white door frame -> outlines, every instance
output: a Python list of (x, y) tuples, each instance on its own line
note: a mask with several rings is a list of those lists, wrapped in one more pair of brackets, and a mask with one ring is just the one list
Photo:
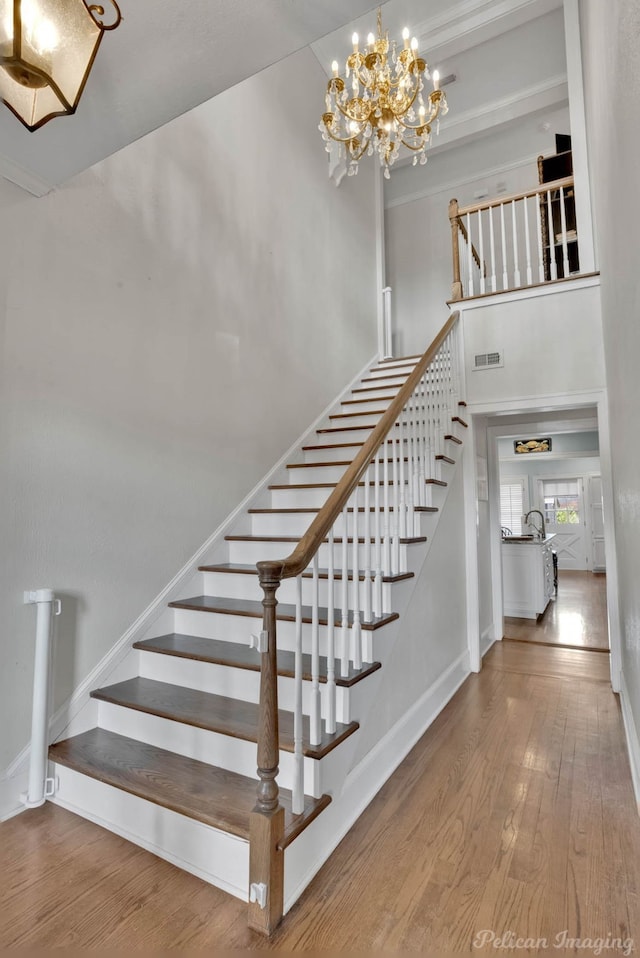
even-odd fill
[[(606, 390), (599, 391), (486, 404), (468, 404), (467, 409), (468, 416), (493, 416), (506, 413), (519, 414), (538, 414), (539, 420), (527, 423), (527, 427), (543, 433), (552, 427), (555, 431), (597, 428), (599, 435), (600, 462), (602, 482), (605, 532), (606, 588), (608, 615), (611, 683), (614, 692), (619, 692), (621, 687), (621, 638), (612, 482), (611, 455), (607, 397)], [(514, 434), (514, 427), (506, 418), (504, 425), (487, 427), (488, 476), (490, 521), (490, 551), (492, 590), (492, 630), (495, 639), (501, 639), (504, 634), (504, 626), (500, 529), (498, 437)], [(542, 411), (556, 411), (580, 408), (586, 406), (595, 406), (597, 410), (597, 423), (592, 419), (547, 422)], [(467, 542), (473, 542), (476, 529), (467, 527)], [(472, 588), (478, 593), (477, 579)]]

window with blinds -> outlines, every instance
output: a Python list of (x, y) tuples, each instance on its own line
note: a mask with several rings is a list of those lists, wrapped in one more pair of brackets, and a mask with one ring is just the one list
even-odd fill
[(524, 479), (513, 479), (500, 481), (500, 519), (501, 527), (510, 530), (512, 535), (522, 535), (522, 518), (525, 511), (524, 490)]

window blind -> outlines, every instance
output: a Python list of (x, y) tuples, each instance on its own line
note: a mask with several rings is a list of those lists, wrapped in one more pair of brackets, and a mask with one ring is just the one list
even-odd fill
[(524, 512), (524, 484), (522, 479), (517, 480), (505, 481), (500, 482), (500, 522), (502, 527), (510, 529), (513, 535), (522, 535), (522, 519)]

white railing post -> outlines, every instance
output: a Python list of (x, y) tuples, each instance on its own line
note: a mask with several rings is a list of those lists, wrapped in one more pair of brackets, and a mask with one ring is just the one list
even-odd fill
[(53, 782), (47, 776), (49, 721), (49, 693), (51, 650), (52, 617), (60, 613), (61, 605), (51, 589), (41, 589), (24, 593), (24, 604), (36, 604), (37, 608), (32, 715), (32, 725), (28, 789), (23, 803), (28, 807), (39, 807), (53, 792)]
[(378, 331), (378, 350), (380, 359), (384, 360), (393, 358), (392, 339), (391, 295), (392, 291), (391, 287), (387, 286), (382, 290), (383, 306)]

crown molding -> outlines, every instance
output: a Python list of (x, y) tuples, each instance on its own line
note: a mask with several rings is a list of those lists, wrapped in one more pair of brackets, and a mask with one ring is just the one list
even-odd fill
[(27, 192), (37, 197), (41, 197), (50, 192), (53, 188), (52, 184), (25, 169), (4, 155), (0, 153), (0, 176), (6, 179)]

